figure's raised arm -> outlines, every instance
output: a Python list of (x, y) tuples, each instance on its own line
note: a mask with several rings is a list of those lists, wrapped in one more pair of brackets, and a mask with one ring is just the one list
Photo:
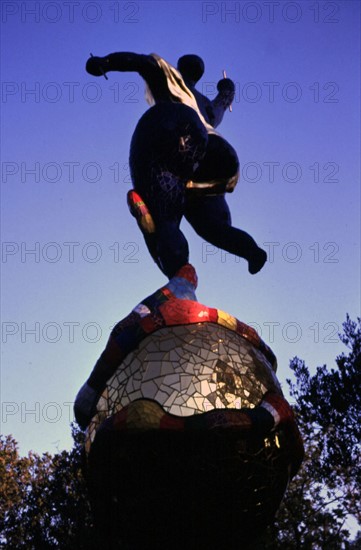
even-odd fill
[(218, 93), (214, 100), (210, 101), (210, 105), (206, 108), (211, 112), (209, 114), (212, 121), (212, 126), (217, 127), (221, 122), (223, 118), (225, 112), (231, 105), (234, 99), (235, 95), (235, 86), (232, 80), (228, 78), (224, 78), (218, 82), (217, 87)]

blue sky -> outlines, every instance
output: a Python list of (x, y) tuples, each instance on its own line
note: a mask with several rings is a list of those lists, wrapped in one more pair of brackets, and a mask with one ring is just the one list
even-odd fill
[(249, 276), (246, 263), (205, 244), (185, 221), (182, 227), (189, 241), (192, 262), (199, 275), (198, 301), (226, 311), (256, 328), (278, 357), (278, 377), (286, 389), (290, 358), (298, 355), (313, 369), (322, 363), (331, 365), (343, 348), (336, 337), (348, 312), (353, 319), (360, 314), (360, 91), (360, 3), (351, 1), (208, 2), (194, 1), (86, 2), (2, 2), (2, 126), (2, 335), (1, 380), (2, 420), (1, 433), (13, 433), (22, 451), (52, 452), (71, 446), (72, 401), (105, 346), (111, 327), (166, 280), (150, 258), (136, 224), (126, 208), (126, 193), (131, 185), (127, 163), (130, 139), (137, 121), (147, 107), (142, 79), (135, 73), (109, 73), (109, 80), (93, 78), (84, 71), (88, 54), (101, 55), (116, 51), (156, 52), (175, 65), (179, 56), (193, 52), (203, 57), (207, 68), (198, 88), (212, 98), (224, 68), (235, 82), (237, 92), (232, 112), (227, 112), (219, 131), (237, 150), (241, 164), (241, 178), (234, 193), (228, 197), (234, 225), (248, 231), (269, 252), (270, 260), (257, 276)]

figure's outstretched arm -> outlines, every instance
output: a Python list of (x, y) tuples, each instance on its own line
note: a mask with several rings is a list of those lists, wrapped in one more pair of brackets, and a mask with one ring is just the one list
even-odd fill
[(137, 72), (147, 83), (152, 93), (155, 100), (163, 99), (169, 94), (168, 90), (166, 78), (163, 72), (159, 66), (156, 60), (152, 55), (138, 54), (130, 52), (119, 52), (112, 53), (104, 57), (100, 57), (92, 56), (87, 60), (86, 67), (87, 72), (94, 76), (98, 76), (105, 75), (108, 71), (131, 72)]
[(213, 127), (217, 127), (221, 122), (223, 118), (225, 111), (229, 108), (233, 101), (235, 96), (235, 86), (232, 80), (228, 78), (224, 78), (218, 82), (217, 87), (218, 93), (214, 100), (209, 102), (211, 103), (207, 106), (207, 111)]
[(90, 56), (86, 64), (86, 71), (94, 76), (100, 76), (105, 73), (110, 71), (131, 72), (137, 72), (144, 78), (152, 74), (156, 75), (158, 67), (156, 60), (152, 56), (148, 55), (138, 54), (130, 52), (119, 52), (113, 53), (103, 57)]

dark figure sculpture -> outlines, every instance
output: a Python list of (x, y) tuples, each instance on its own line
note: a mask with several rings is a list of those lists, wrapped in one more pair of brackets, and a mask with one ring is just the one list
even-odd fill
[(154, 223), (151, 230), (142, 230), (149, 251), (161, 270), (170, 278), (184, 265), (188, 263), (189, 256), (188, 243), (179, 227), (182, 217), (186, 218), (200, 236), (215, 246), (248, 260), (250, 273), (255, 274), (262, 268), (267, 258), (265, 251), (260, 248), (249, 234), (232, 226), (230, 212), (224, 196), (226, 192), (232, 192), (238, 180), (239, 164), (237, 155), (233, 147), (213, 130), (221, 123), (225, 111), (231, 104), (234, 98), (234, 83), (226, 78), (217, 83), (218, 94), (212, 102), (195, 89), (195, 85), (204, 73), (203, 59), (195, 55), (185, 55), (178, 60), (178, 71), (156, 54), (146, 55), (123, 52), (111, 54), (103, 58), (90, 56), (86, 66), (87, 71), (94, 76), (104, 75), (109, 71), (137, 71), (145, 81), (148, 89), (148, 101), (153, 105), (139, 120), (131, 141), (130, 156), (131, 175), (135, 191), (140, 195), (128, 195), (128, 200), (134, 217), (142, 217), (134, 201), (144, 199), (143, 211), (149, 212)]

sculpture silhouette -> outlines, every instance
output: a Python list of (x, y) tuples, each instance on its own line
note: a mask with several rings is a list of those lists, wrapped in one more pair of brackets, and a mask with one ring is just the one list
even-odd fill
[(151, 107), (139, 120), (131, 140), (130, 165), (134, 189), (128, 192), (128, 205), (142, 232), (151, 255), (169, 281), (141, 302), (113, 328), (106, 345), (87, 380), (77, 394), (74, 407), (75, 417), (81, 428), (85, 429), (86, 473), (98, 539), (98, 548), (110, 549), (179, 550), (217, 550), (221, 548), (255, 550), (264, 548), (262, 538), (268, 525), (272, 522), (289, 481), (297, 472), (303, 457), (303, 446), (292, 409), (284, 398), (276, 375), (277, 361), (272, 351), (252, 328), (225, 312), (199, 303), (196, 298), (197, 274), (188, 261), (188, 244), (180, 228), (181, 218), (185, 217), (200, 236), (215, 245), (248, 261), (250, 274), (258, 273), (268, 256), (245, 231), (233, 227), (224, 193), (232, 192), (238, 180), (239, 162), (234, 148), (215, 131), (234, 98), (234, 83), (226, 78), (218, 82), (216, 99), (211, 101), (194, 88), (204, 72), (203, 60), (194, 54), (180, 57), (177, 70), (158, 56), (122, 52), (101, 58), (92, 56), (87, 63), (87, 71), (97, 77), (111, 71), (136, 71), (144, 78)]
[[(119, 52), (103, 57), (89, 57), (85, 69), (94, 76), (101, 76), (110, 71), (136, 71), (145, 80), (147, 87), (147, 99), (152, 106), (139, 120), (131, 141), (130, 154), (131, 175), (138, 203), (144, 201), (142, 205), (149, 213), (153, 221), (152, 230), (148, 231), (141, 227), (149, 252), (161, 270), (170, 278), (189, 261), (189, 250), (187, 241), (180, 229), (181, 218), (185, 217), (201, 237), (210, 243), (230, 253), (248, 260), (250, 274), (255, 274), (262, 268), (267, 258), (266, 252), (260, 248), (249, 234), (232, 226), (230, 212), (225, 199), (225, 192), (232, 192), (238, 180), (239, 164), (237, 153), (229, 143), (214, 130), (221, 122), (225, 111), (233, 102), (235, 90), (234, 83), (226, 77), (217, 83), (218, 94), (212, 102), (194, 87), (204, 73), (204, 64), (201, 58), (195, 55), (185, 55), (178, 60), (178, 70), (156, 55), (144, 55), (127, 52)], [(139, 217), (134, 197), (131, 193), (127, 198), (134, 216)]]

